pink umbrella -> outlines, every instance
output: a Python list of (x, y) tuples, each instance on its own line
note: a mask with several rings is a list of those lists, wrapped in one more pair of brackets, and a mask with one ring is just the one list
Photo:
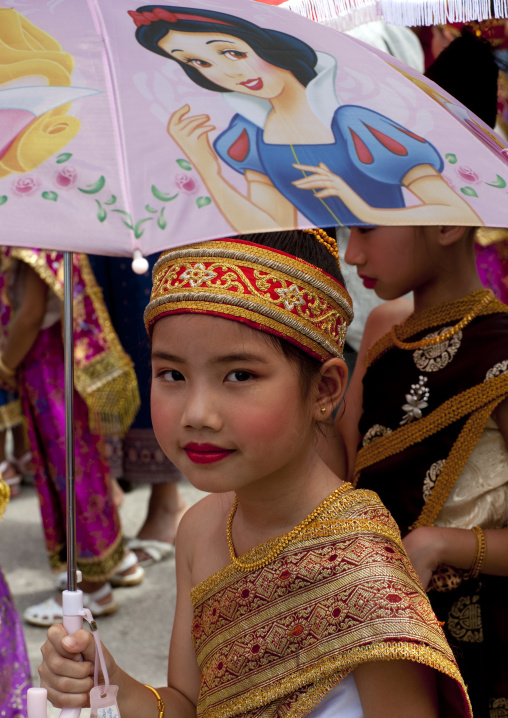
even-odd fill
[[(71, 6), (38, 0), (0, 0), (0, 33), (8, 31), (3, 47), (15, 37), (17, 55), (0, 56), (0, 132), (0, 224), (9, 242), (31, 247), (35, 237), (48, 248), (67, 249), (70, 234), (74, 250), (123, 254), (156, 252), (172, 245), (220, 236), (225, 233), (293, 227), (372, 223), (401, 224), (442, 222), (506, 226), (507, 212), (502, 198), (508, 175), (503, 141), (449, 95), (397, 61), (355, 40), (275, 7), (246, 0), (188, 0), (185, 6), (133, 6), (130, 0), (90, 1)], [(220, 54), (222, 65), (209, 58), (187, 59), (198, 27), (221, 37), (226, 45), (235, 38), (249, 47), (244, 55)], [(293, 57), (285, 70), (247, 45), (268, 32), (277, 57)], [(289, 92), (272, 92), (270, 81), (277, 74), (283, 87), (293, 83), (297, 90), (288, 104)], [(185, 40), (178, 49), (154, 38), (153, 30)], [(79, 99), (68, 96), (55, 108), (54, 90), (83, 93)], [(37, 92), (42, 97), (37, 116), (27, 102)], [(234, 66), (239, 81), (228, 79), (227, 62)], [(290, 133), (281, 121), (294, 110)], [(434, 201), (431, 186), (439, 187), (439, 202)], [(205, 79), (215, 72), (216, 82)], [(270, 189), (260, 193), (260, 183)]]
[[(4, 243), (21, 246), (139, 256), (179, 245), (237, 233), (310, 226), (440, 224), (508, 226), (508, 160), (506, 146), (487, 126), (439, 88), (399, 62), (354, 39), (292, 13), (249, 0), (186, 0), (185, 5), (137, 5), (128, 0), (88, 0), (76, 3), (47, 0), (0, 0), (0, 225)], [(66, 327), (68, 397), (72, 386), (72, 285), (66, 282)], [(72, 554), (73, 511), (72, 500), (73, 467), (71, 410), (67, 428), (70, 548)], [(69, 556), (69, 600), (75, 604), (75, 563)], [(67, 278), (73, 273), (70, 251), (66, 257)]]

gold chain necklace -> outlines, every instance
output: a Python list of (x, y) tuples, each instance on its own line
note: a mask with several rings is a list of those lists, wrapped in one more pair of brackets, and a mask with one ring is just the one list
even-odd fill
[(236, 495), (227, 523), (227, 530), (226, 534), (231, 561), (237, 568), (243, 571), (252, 571), (260, 569), (267, 565), (275, 559), (293, 539), (297, 537), (318, 515), (322, 513), (345, 491), (351, 488), (351, 483), (345, 483), (331, 493), (325, 500), (300, 523), (288, 533), (280, 536), (278, 542), (274, 548), (262, 559), (248, 563), (240, 561), (237, 557), (232, 537), (232, 528), (233, 520), (237, 510), (238, 504), (238, 499)]
[(468, 324), (495, 298), (493, 293), (489, 291), (471, 310), (467, 315), (453, 327), (442, 333), (434, 337), (426, 338), (412, 342), (403, 342), (397, 335), (396, 330), (404, 325), (394, 325), (390, 330), (390, 335), (393, 342), (398, 349), (410, 350), (414, 350), (436, 345), (446, 341), (452, 337), (464, 328)]

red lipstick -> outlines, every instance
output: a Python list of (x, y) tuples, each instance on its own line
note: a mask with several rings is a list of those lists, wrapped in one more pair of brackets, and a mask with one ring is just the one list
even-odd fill
[(244, 86), (251, 90), (258, 91), (262, 89), (264, 85), (263, 80), (259, 77), (254, 79), (250, 79), (246, 81), (238, 83), (239, 84)]
[(230, 450), (214, 445), (206, 443), (198, 443), (192, 442), (183, 447), (188, 457), (193, 463), (200, 464), (208, 464), (220, 461), (235, 452), (234, 450)]
[(365, 287), (369, 289), (373, 289), (378, 281), (376, 279), (361, 275), (359, 275), (360, 279), (362, 280)]

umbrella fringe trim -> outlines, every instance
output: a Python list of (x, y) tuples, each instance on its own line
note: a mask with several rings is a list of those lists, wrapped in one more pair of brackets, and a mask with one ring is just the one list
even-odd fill
[(340, 30), (347, 30), (361, 23), (382, 19), (389, 23), (408, 26), (442, 24), (453, 22), (490, 19), (508, 16), (508, 0), (468, 0), (397, 0), (288, 0), (280, 6), (319, 22), (333, 23), (333, 27)]

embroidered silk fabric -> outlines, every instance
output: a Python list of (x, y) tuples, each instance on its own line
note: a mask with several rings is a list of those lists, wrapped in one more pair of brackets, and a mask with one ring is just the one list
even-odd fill
[[(467, 528), (477, 524), (489, 529), (507, 526), (508, 461), (503, 439), (489, 418), (497, 405), (508, 396), (508, 311), (506, 305), (493, 301), (482, 314), (447, 341), (431, 347), (409, 351), (395, 348), (387, 334), (371, 349), (370, 362), (364, 380), (364, 412), (360, 422), (362, 441), (355, 468), (359, 488), (375, 489), (397, 522), (404, 536), (412, 526), (435, 524)], [(508, 607), (508, 578), (482, 575), (478, 580), (465, 581), (456, 589), (446, 593), (431, 591), (429, 597), (439, 619), (445, 622), (445, 632), (454, 651), (471, 697), (475, 718), (493, 718), (498, 715), (490, 705), (508, 699), (508, 636), (504, 629)], [(480, 290), (465, 298), (413, 316), (398, 332), (403, 341), (413, 341), (442, 332), (462, 319), (485, 294)]]
[[(74, 254), (73, 261), (74, 297), (74, 346), (75, 386), (89, 408), (90, 427), (97, 433), (123, 434), (131, 424), (139, 407), (139, 395), (136, 378), (131, 360), (123, 350), (113, 329), (99, 289), (96, 283), (85, 255)], [(9, 323), (11, 314), (19, 300), (23, 275), (18, 262), (30, 266), (49, 287), (48, 309), (42, 328), (48, 328), (61, 318), (63, 297), (63, 254), (35, 249), (7, 248), (2, 251), (1, 287), (2, 301), (2, 326), (5, 330)], [(55, 308), (55, 303), (60, 299), (60, 315)]]
[(29, 663), (21, 623), (7, 584), (0, 568), (0, 717), (5, 718), (23, 718), (26, 714), (26, 693), (31, 684)]
[[(470, 715), (466, 693), (451, 651), (402, 547), (396, 526), (376, 495), (365, 491), (348, 491), (307, 527), (295, 542), (291, 544), (269, 565), (256, 571), (242, 572), (231, 564), (194, 588), (191, 593), (194, 609), (192, 634), (202, 678), (197, 714), (201, 718), (261, 717), (280, 718), (306, 716), (358, 665), (371, 660), (407, 659), (433, 667), (438, 671), (439, 694), (442, 714), (449, 717)], [(276, 539), (250, 550), (241, 560), (254, 561), (270, 549)]]

